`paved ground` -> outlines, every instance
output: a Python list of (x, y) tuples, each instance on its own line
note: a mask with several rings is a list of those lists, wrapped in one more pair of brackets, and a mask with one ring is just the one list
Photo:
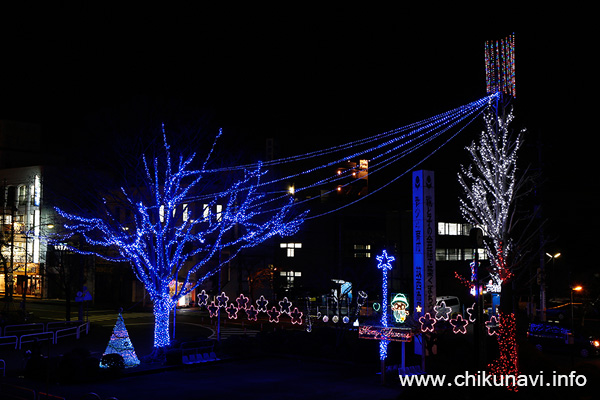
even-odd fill
[(382, 386), (377, 375), (367, 374), (353, 366), (285, 358), (268, 358), (263, 358), (211, 363), (187, 368), (126, 377), (106, 382), (64, 386), (48, 385), (42, 383), (28, 384), (39, 391), (44, 391), (70, 399), (80, 399), (85, 393), (96, 392), (102, 400), (112, 396), (120, 400), (167, 399), (183, 398), (188, 399), (237, 399), (322, 399), (340, 396), (346, 399), (396, 399), (400, 393), (399, 388)]
[[(3, 378), (3, 382), (63, 397), (68, 400), (76, 400), (91, 392), (98, 394), (102, 400), (112, 397), (122, 400), (169, 399), (181, 398), (192, 399), (218, 398), (223, 399), (318, 399), (341, 395), (346, 399), (396, 399), (402, 391), (394, 385), (382, 385), (377, 371), (357, 364), (314, 360), (298, 357), (276, 356), (255, 356), (248, 358), (232, 358), (216, 362), (184, 367), (166, 367), (157, 363), (126, 370), (121, 378), (81, 384), (61, 384), (23, 378), (22, 369), (25, 365), (24, 351), (0, 348), (0, 359), (5, 359), (7, 364), (7, 376)], [(78, 341), (66, 339), (55, 345), (42, 345), (42, 352), (45, 356), (54, 357), (67, 353), (75, 348), (87, 348), (95, 357), (100, 357), (106, 347), (112, 328), (112, 320), (103, 325), (93, 324), (89, 334)], [(149, 354), (152, 347), (149, 323), (126, 319), (126, 324), (137, 355)], [(182, 324), (177, 327), (180, 337), (197, 337), (201, 331), (204, 336), (211, 336), (212, 330), (193, 324)]]
[[(243, 358), (235, 357), (189, 367), (148, 364), (127, 371), (118, 379), (95, 380), (84, 384), (58, 384), (49, 380), (32, 380), (23, 378), (24, 351), (0, 347), (0, 358), (7, 361), (7, 376), (0, 381), (63, 397), (67, 400), (83, 399), (87, 393), (97, 393), (101, 400), (110, 398), (143, 400), (184, 398), (189, 399), (329, 399), (335, 397), (360, 400), (430, 398), (479, 399), (483, 397), (489, 400), (497, 398), (508, 399), (515, 397), (505, 390), (471, 389), (452, 387), (403, 388), (392, 382), (382, 386), (376, 363), (337, 362), (306, 357), (302, 351), (295, 356), (276, 356), (247, 350), (241, 341)], [(115, 313), (107, 317), (99, 315), (93, 317), (94, 323), (90, 332), (79, 340), (65, 338), (55, 345), (42, 347), (42, 354), (55, 358), (76, 348), (85, 348), (99, 359), (106, 347), (116, 319)], [(586, 392), (576, 392), (571, 388), (523, 389), (516, 398), (571, 399), (597, 398), (600, 381), (600, 359), (594, 359), (588, 364), (590, 380)], [(123, 316), (137, 354), (141, 357), (152, 351), (151, 318), (145, 313), (130, 313)], [(528, 352), (523, 348), (521, 366), (532, 372), (559, 370), (568, 371), (582, 360), (575, 360), (574, 366), (568, 355), (551, 358), (534, 351)], [(461, 372), (470, 359), (458, 340), (455, 346), (440, 346), (447, 351), (437, 356), (438, 369), (432, 362), (427, 365), (430, 374)], [(200, 320), (182, 317), (177, 322), (176, 338), (210, 337), (215, 332)], [(227, 324), (223, 333), (232, 336), (241, 328)], [(451, 336), (455, 341), (463, 338)], [(5, 398), (0, 390), (0, 399)]]

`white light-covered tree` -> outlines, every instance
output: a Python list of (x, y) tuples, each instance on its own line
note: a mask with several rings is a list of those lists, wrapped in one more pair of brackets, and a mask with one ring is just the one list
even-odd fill
[(490, 272), (494, 289), (500, 291), (501, 285), (514, 274), (507, 263), (512, 249), (513, 242), (511, 231), (514, 225), (514, 208), (518, 181), (516, 176), (517, 166), (517, 153), (521, 146), (522, 131), (515, 135), (508, 127), (513, 119), (512, 111), (502, 117), (491, 107), (484, 116), (485, 130), (481, 132), (478, 142), (473, 142), (467, 147), (472, 163), (467, 167), (462, 166), (457, 177), (466, 197), (460, 199), (460, 209), (464, 218), (471, 224), (480, 228), (489, 240), (484, 242), (486, 252), (491, 263)]
[[(465, 197), (460, 199), (460, 208), (463, 215), (468, 222), (482, 230), (485, 237), (484, 245), (490, 264), (491, 285), (488, 285), (488, 291), (501, 292), (503, 286), (510, 282), (522, 248), (516, 253), (513, 229), (518, 220), (515, 201), (518, 193), (524, 182), (523, 178), (517, 178), (517, 154), (522, 144), (522, 130), (516, 134), (508, 127), (513, 120), (512, 110), (506, 114), (506, 108), (502, 107), (503, 115), (498, 115), (498, 106), (489, 108), (484, 117), (485, 129), (481, 134), (478, 141), (467, 147), (472, 163), (468, 168), (462, 167), (457, 179), (464, 190)], [(498, 337), (499, 357), (489, 365), (492, 374), (517, 376), (519, 374), (516, 338), (515, 316), (513, 312), (506, 311), (509, 307), (500, 305)], [(502, 302), (509, 305), (512, 301), (511, 292), (501, 297)], [(510, 390), (516, 388), (509, 385)]]
[[(129, 218), (123, 220), (116, 215), (110, 201), (104, 199), (102, 209), (93, 213), (73, 213), (57, 208), (58, 213), (66, 220), (65, 227), (70, 234), (79, 236), (94, 249), (86, 252), (114, 261), (129, 263), (138, 279), (143, 283), (153, 303), (155, 320), (154, 331), (154, 353), (159, 353), (170, 344), (169, 315), (181, 297), (189, 293), (211, 276), (220, 271), (221, 266), (232, 260), (242, 249), (255, 246), (275, 236), (288, 236), (297, 232), (306, 214), (293, 211), (293, 198), (285, 196), (277, 207), (267, 201), (266, 194), (259, 191), (264, 173), (260, 167), (242, 171), (226, 189), (209, 191), (214, 185), (214, 172), (205, 169), (215, 146), (216, 140), (200, 168), (194, 169), (195, 153), (187, 157), (173, 155), (163, 129), (164, 147), (161, 154), (150, 160), (143, 156), (142, 181), (134, 189), (122, 187), (117, 196), (121, 200), (120, 207), (127, 207)], [(181, 283), (173, 293), (169, 290), (173, 282)]]

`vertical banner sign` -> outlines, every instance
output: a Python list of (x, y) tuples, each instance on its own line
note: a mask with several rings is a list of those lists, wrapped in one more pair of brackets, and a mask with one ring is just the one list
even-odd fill
[(428, 312), (433, 314), (436, 303), (436, 279), (435, 256), (436, 251), (435, 240), (436, 231), (434, 185), (434, 171), (418, 170), (413, 172), (412, 178), (413, 188), (413, 227), (414, 299), (414, 315), (416, 319)]

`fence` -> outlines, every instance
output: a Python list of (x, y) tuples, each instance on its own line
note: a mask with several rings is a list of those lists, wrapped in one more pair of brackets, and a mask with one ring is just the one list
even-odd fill
[(6, 383), (0, 383), (0, 393), (2, 393), (2, 398), (10, 399), (27, 400), (65, 400), (64, 397), (46, 393), (41, 391), (36, 394), (36, 390), (26, 387), (24, 387)]
[(21, 349), (23, 343), (30, 343), (38, 341), (49, 341), (55, 345), (59, 339), (70, 336), (75, 336), (78, 340), (84, 331), (87, 335), (89, 332), (89, 322), (77, 321), (62, 321), (60, 322), (50, 322), (45, 325), (42, 323), (14, 325), (7, 325), (0, 333), (5, 336), (0, 336), (0, 346), (7, 345), (14, 345), (15, 349)]

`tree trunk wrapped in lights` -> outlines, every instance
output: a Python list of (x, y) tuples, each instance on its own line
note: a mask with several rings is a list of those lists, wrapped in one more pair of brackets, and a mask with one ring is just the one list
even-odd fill
[[(273, 237), (294, 235), (305, 218), (305, 213), (292, 214), (293, 198), (286, 196), (280, 198), (283, 204), (270, 203), (265, 194), (258, 192), (264, 171), (259, 167), (242, 171), (225, 190), (209, 192), (207, 182), (215, 172), (205, 168), (214, 148), (216, 140), (201, 168), (191, 168), (196, 155), (173, 157), (163, 129), (164, 150), (162, 155), (150, 160), (143, 156), (142, 181), (135, 190), (122, 188), (118, 196), (121, 208), (125, 206), (132, 218), (123, 222), (116, 214), (111, 201), (104, 200), (102, 210), (91, 215), (80, 215), (56, 209), (66, 219), (65, 228), (73, 235), (78, 235), (96, 250), (90, 253), (114, 261), (130, 263), (136, 276), (144, 285), (153, 303), (155, 320), (154, 347), (157, 352), (170, 345), (169, 315), (180, 298), (190, 293), (232, 259), (243, 249), (255, 246)], [(172, 291), (172, 282), (180, 283)]]

